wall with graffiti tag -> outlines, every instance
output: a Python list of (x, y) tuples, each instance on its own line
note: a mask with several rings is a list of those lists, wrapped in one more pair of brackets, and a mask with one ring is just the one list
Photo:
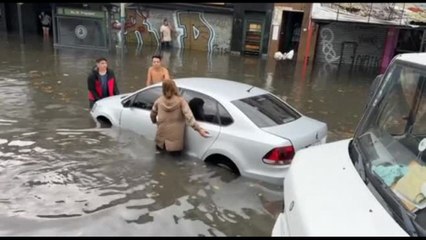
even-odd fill
[[(167, 19), (172, 29), (172, 40), (173, 47), (180, 48), (202, 50), (212, 52), (229, 52), (232, 32), (232, 15), (207, 13), (201, 12), (177, 11), (158, 9), (150, 9), (138, 7), (136, 8), (130, 8), (126, 9), (125, 37), (128, 43), (143, 44), (154, 46), (160, 46), (160, 34), (159, 29), (162, 24), (164, 19)], [(112, 18), (112, 28), (118, 32), (120, 28), (118, 19)]]
[(363, 25), (338, 23), (334, 22), (329, 24), (322, 24), (319, 31), (316, 51), (315, 62), (318, 62), (332, 64), (350, 64), (369, 67), (375, 67), (379, 66), (383, 53), (387, 31), (386, 27), (369, 26)]

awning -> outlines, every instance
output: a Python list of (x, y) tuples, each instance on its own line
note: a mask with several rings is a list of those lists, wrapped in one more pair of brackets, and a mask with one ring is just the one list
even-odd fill
[(404, 27), (415, 27), (426, 26), (426, 3), (313, 3), (312, 10), (312, 20), (316, 21), (327, 20), (331, 21), (352, 22), (367, 23), (399, 26)]

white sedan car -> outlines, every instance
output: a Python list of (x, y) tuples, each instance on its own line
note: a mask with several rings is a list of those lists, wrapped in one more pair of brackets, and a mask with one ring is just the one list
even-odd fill
[[(296, 151), (314, 145), (325, 143), (328, 129), (326, 124), (303, 115), (281, 99), (267, 91), (257, 87), (233, 81), (210, 78), (184, 78), (175, 80), (182, 96), (187, 100), (195, 117), (202, 127), (209, 131), (210, 138), (201, 138), (198, 133), (189, 127), (186, 131), (185, 148), (186, 153), (207, 162), (224, 166), (229, 168), (237, 174), (281, 185), (283, 179)], [(151, 122), (150, 112), (154, 102), (162, 93), (161, 83), (149, 86), (132, 93), (105, 98), (96, 102), (91, 111), (92, 118), (101, 125), (114, 126), (131, 130), (149, 139), (154, 140), (157, 126)]]

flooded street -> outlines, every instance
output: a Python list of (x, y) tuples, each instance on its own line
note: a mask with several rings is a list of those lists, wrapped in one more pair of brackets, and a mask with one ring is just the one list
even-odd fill
[[(143, 45), (142, 49), (131, 45), (124, 55), (73, 49), (54, 49), (51, 42), (44, 42), (39, 36), (21, 46), (16, 36), (3, 36), (0, 40), (0, 183), (1, 187), (0, 204), (0, 235), (94, 235), (239, 236), (270, 236), (276, 217), (282, 210), (282, 187), (236, 176), (224, 169), (204, 164), (199, 160), (184, 156), (177, 158), (155, 153), (154, 142), (128, 131), (117, 129), (99, 129), (89, 115), (87, 92), (87, 76), (97, 57), (104, 56), (108, 58), (110, 67), (115, 71), (120, 93), (130, 92), (144, 87), (148, 68), (151, 64), (151, 56), (157, 50)], [(238, 56), (174, 49), (163, 54), (163, 63), (169, 70), (173, 78), (196, 76), (222, 78), (248, 83), (271, 91), (281, 97), (305, 115), (326, 122), (329, 129), (328, 142), (351, 137), (365, 105), (370, 84), (378, 73), (375, 69), (360, 69), (356, 67), (327, 65), (314, 66), (310, 75), (303, 79), (300, 66), (292, 62), (277, 62), (251, 56)]]

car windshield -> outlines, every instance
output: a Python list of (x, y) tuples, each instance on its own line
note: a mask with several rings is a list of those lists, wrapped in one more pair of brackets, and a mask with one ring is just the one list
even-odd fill
[(398, 200), (414, 217), (416, 223), (424, 230), (426, 226), (426, 155), (423, 151), (426, 147), (426, 69), (416, 65), (400, 62), (395, 62), (386, 73), (374, 96), (364, 121), (355, 134), (355, 138), (361, 151), (364, 162), (365, 170), (377, 179), (382, 182), (382, 186), (387, 186), (393, 198)]
[(265, 94), (233, 101), (231, 102), (248, 117), (252, 121), (260, 128), (274, 126), (279, 125), (293, 121), (300, 117), (300, 115), (289, 107), (282, 101), (275, 97), (271, 94)]

